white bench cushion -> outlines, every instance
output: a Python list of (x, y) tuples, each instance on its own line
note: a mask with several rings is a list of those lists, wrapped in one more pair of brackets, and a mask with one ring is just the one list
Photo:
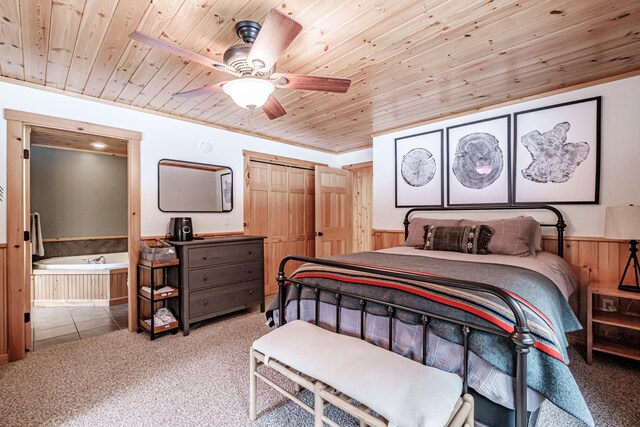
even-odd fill
[(386, 418), (392, 424), (402, 427), (422, 426), (429, 427), (440, 427), (446, 424), (462, 391), (462, 382), (459, 376), (424, 365), (356, 338), (330, 332), (304, 321), (292, 321), (253, 342), (253, 348), (269, 358), (273, 358), (342, 392), (364, 404)]

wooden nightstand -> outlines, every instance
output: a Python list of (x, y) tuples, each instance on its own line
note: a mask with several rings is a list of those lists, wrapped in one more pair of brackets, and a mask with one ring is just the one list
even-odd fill
[(616, 298), (621, 298), (629, 300), (640, 300), (640, 293), (627, 292), (618, 290), (616, 284), (590, 283), (588, 287), (587, 304), (587, 363), (591, 365), (592, 361), (593, 350), (599, 351), (633, 359), (640, 360), (640, 344), (633, 345), (629, 343), (606, 341), (599, 337), (594, 338), (593, 323), (604, 324), (637, 331), (640, 331), (640, 316), (621, 313), (622, 307), (617, 307), (617, 311), (613, 312), (609, 312), (601, 310), (601, 306), (594, 306), (594, 296), (600, 296)]

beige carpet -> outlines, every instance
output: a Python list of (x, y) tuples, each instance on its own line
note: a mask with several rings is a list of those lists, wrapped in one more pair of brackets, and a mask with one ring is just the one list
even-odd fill
[[(120, 331), (97, 337), (47, 348), (29, 354), (26, 359), (0, 368), (0, 426), (44, 425), (99, 426), (137, 425), (216, 426), (235, 426), (252, 425), (248, 420), (248, 349), (252, 341), (269, 330), (264, 324), (264, 315), (254, 312), (227, 316), (195, 330), (188, 336), (169, 335), (150, 342), (146, 335)], [(258, 399), (259, 418), (253, 426), (297, 426), (312, 425), (312, 417), (260, 383)], [(640, 419), (633, 414), (626, 414), (627, 422), (606, 421), (616, 410), (624, 412), (624, 406), (617, 407), (606, 397), (615, 391), (612, 387), (595, 390), (583, 387), (593, 411), (598, 426), (640, 426)], [(635, 374), (635, 389), (629, 393), (629, 403), (637, 402), (639, 367), (599, 366), (588, 367), (574, 352), (574, 362), (583, 369), (582, 376), (606, 378), (610, 374), (623, 375)], [(572, 419), (551, 405), (545, 405), (539, 425), (552, 426), (566, 426), (575, 425)], [(335, 409), (332, 414), (346, 425), (357, 426), (356, 421)], [(311, 398), (308, 392), (303, 398)]]

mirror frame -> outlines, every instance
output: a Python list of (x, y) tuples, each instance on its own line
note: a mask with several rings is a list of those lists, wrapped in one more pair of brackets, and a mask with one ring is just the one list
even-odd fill
[[(234, 193), (233, 189), (234, 185), (233, 174), (233, 169), (228, 166), (204, 163), (194, 162), (181, 160), (177, 159), (163, 158), (158, 161), (157, 172), (157, 207), (161, 212), (174, 213), (179, 213), (183, 212), (188, 213), (228, 213), (232, 211), (234, 207), (233, 199)], [(165, 210), (160, 207), (160, 169), (162, 161), (168, 161), (182, 163), (186, 165), (204, 166), (211, 167), (219, 167), (228, 169), (231, 176), (231, 208), (228, 210), (213, 211), (209, 210)]]

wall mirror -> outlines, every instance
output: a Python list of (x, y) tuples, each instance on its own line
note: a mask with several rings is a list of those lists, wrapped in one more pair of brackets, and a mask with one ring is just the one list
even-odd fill
[(233, 207), (233, 176), (231, 168), (224, 166), (205, 164), (169, 159), (161, 159), (158, 164), (158, 208), (164, 212), (230, 212)]

